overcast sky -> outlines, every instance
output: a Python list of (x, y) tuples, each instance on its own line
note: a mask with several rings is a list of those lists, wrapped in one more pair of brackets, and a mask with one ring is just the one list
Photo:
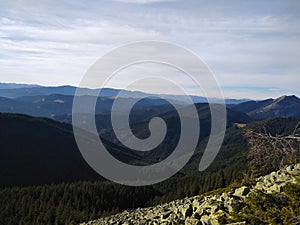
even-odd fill
[[(185, 0), (181, 1), (163, 0), (123, 0), (109, 1), (73, 0), (65, 1), (39, 0), (0, 0), (0, 82), (31, 83), (45, 85), (77, 85), (89, 67), (104, 54), (118, 46), (131, 42), (145, 40), (158, 40), (171, 42), (189, 49), (203, 59), (214, 73), (226, 97), (239, 98), (251, 98), (255, 99), (271, 97), (277, 97), (284, 94), (295, 94), (300, 96), (299, 82), (300, 75), (300, 1), (275, 0), (229, 1), (205, 1), (197, 0), (193, 1)], [(184, 74), (167, 67), (148, 64), (130, 68), (122, 72), (122, 79), (116, 79), (109, 86), (122, 88), (122, 80), (128, 80), (140, 73), (160, 73), (170, 79), (177, 79), (187, 88), (189, 93), (194, 94), (194, 88), (185, 81)], [(155, 90), (156, 84), (147, 84), (140, 90), (156, 92), (174, 93), (167, 87), (163, 87), (159, 90)]]

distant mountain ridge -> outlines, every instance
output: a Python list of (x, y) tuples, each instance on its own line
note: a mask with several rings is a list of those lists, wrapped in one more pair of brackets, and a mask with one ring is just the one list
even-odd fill
[[(12, 99), (13, 98), (8, 98), (0, 97), (0, 112), (7, 113), (16, 113), (25, 114), (33, 116), (54, 118), (59, 117), (65, 115), (71, 115), (74, 96), (70, 95), (52, 94), (54, 95), (28, 96), (20, 97)], [(168, 109), (172, 109), (170, 104), (163, 99), (155, 98), (145, 98), (138, 101), (136, 109), (142, 108), (147, 111), (150, 111), (154, 109), (163, 112)], [(96, 100), (97, 102), (95, 110), (96, 114), (106, 114), (111, 112), (111, 108), (114, 102), (115, 98), (111, 97), (98, 97)], [(121, 113), (125, 110), (125, 106), (129, 103), (138, 100), (133, 98), (119, 98), (119, 101), (123, 102), (124, 108), (120, 108), (119, 111)], [(83, 101), (87, 101), (95, 98), (95, 96), (79, 96)], [(181, 104), (181, 102), (175, 101), (175, 103)], [(157, 107), (161, 107), (158, 109)]]
[[(0, 83), (0, 97), (11, 98), (17, 98), (27, 96), (37, 96), (58, 94), (63, 95), (75, 95), (77, 87), (73, 86), (68, 86), (70, 85), (48, 87), (36, 85), (18, 84), (14, 84)], [(154, 97), (158, 95), (136, 91), (122, 90), (126, 97), (131, 98), (143, 98), (151, 96)], [(101, 88), (101, 97), (109, 97), (116, 96), (120, 93), (121, 89), (107, 88)], [(170, 99), (178, 101), (186, 102), (182, 95), (162, 94), (165, 99)], [(84, 91), (84, 95), (98, 96), (99, 89), (80, 88)], [(191, 98), (194, 103), (204, 103), (208, 102), (206, 97), (191, 95)], [(249, 99), (225, 99), (226, 104), (237, 104), (251, 100)], [(220, 100), (215, 98), (209, 98), (213, 102), (217, 102)]]
[(261, 119), (272, 118), (281, 116), (300, 117), (300, 99), (296, 96), (294, 95), (288, 96), (285, 95), (275, 99), (269, 99), (261, 101), (250, 101), (239, 104), (232, 107), (232, 109), (246, 113), (251, 117), (255, 119)]
[[(15, 113), (21, 113), (36, 116), (43, 116), (53, 118), (71, 114), (73, 99), (77, 87), (71, 86), (47, 87), (35, 85), (11, 84), (0, 83), (0, 112)], [(245, 113), (254, 119), (264, 119), (282, 116), (300, 117), (300, 99), (296, 96), (285, 96), (274, 99), (270, 99), (255, 101), (247, 99), (224, 99), (228, 108)], [(187, 103), (182, 95), (176, 95), (164, 94), (160, 95), (162, 99), (153, 94), (149, 94), (138, 91), (132, 91), (109, 88), (103, 88), (98, 99), (99, 105), (96, 109), (96, 114), (103, 113), (108, 113), (117, 95), (122, 91), (126, 95), (122, 100), (125, 104), (133, 100), (142, 99), (143, 104), (140, 104), (140, 107), (150, 108), (157, 106), (163, 106), (161, 111), (165, 111), (169, 100), (171, 100), (180, 106), (185, 106)], [(78, 97), (85, 98), (92, 98), (98, 95), (99, 89), (92, 89), (84, 88), (80, 90), (86, 95)], [(190, 96), (194, 103), (207, 103), (208, 99), (200, 96)], [(210, 102), (219, 102), (219, 99), (211, 98)]]
[(25, 84), (9, 83), (1, 83), (0, 81), (0, 89), (12, 89), (23, 88), (27, 88), (40, 87), (40, 85), (30, 84)]

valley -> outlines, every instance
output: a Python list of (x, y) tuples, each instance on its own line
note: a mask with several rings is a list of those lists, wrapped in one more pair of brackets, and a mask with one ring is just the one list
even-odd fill
[[(0, 118), (0, 139), (1, 143), (0, 158), (0, 193), (1, 205), (0, 221), (5, 221), (5, 225), (15, 225), (18, 220), (20, 224), (27, 224), (34, 220), (36, 224), (75, 224), (120, 212), (124, 210), (132, 210), (138, 207), (149, 207), (187, 197), (203, 194), (216, 189), (242, 183), (247, 179), (263, 175), (300, 160), (299, 143), (293, 143), (295, 153), (282, 154), (273, 152), (271, 143), (263, 142), (253, 135), (248, 136), (252, 131), (263, 134), (265, 132), (274, 136), (291, 134), (297, 130), (297, 125), (300, 121), (298, 115), (298, 98), (294, 96), (285, 96), (276, 100), (253, 101), (232, 105), (227, 105), (227, 126), (225, 138), (219, 153), (208, 169), (202, 172), (198, 172), (198, 164), (202, 156), (210, 134), (211, 118), (209, 105), (205, 103), (195, 103), (201, 128), (199, 140), (195, 153), (185, 167), (171, 178), (161, 183), (145, 187), (128, 187), (112, 183), (99, 175), (85, 162), (77, 146), (73, 135), (71, 109), (73, 99), (71, 95), (53, 94), (49, 95), (26, 96), (15, 98), (2, 98)], [(178, 141), (180, 132), (180, 119), (174, 107), (164, 100), (150, 98), (137, 102), (130, 114), (130, 127), (135, 136), (142, 138), (149, 136), (148, 121), (154, 117), (163, 118), (167, 126), (167, 133), (163, 142), (156, 148), (148, 152), (140, 152), (132, 150), (122, 145), (115, 135), (111, 125), (110, 112), (114, 97), (100, 97), (97, 104), (100, 111), (96, 111), (96, 123), (99, 135), (110, 154), (122, 162), (134, 165), (149, 165), (159, 162), (171, 154)], [(272, 160), (272, 156), (279, 157), (277, 161)], [(131, 99), (123, 99), (124, 103)], [(262, 160), (269, 157), (270, 161)], [(255, 143), (260, 143), (258, 149)], [(189, 107), (182, 104), (181, 107)], [(144, 198), (139, 196), (149, 196)]]

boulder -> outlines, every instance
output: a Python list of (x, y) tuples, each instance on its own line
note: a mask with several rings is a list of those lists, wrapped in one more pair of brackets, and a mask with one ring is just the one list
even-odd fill
[(250, 192), (250, 188), (245, 186), (235, 189), (234, 195), (240, 197), (246, 197), (249, 192)]
[(184, 217), (185, 218), (192, 216), (193, 212), (193, 209), (191, 204), (188, 204), (182, 207), (181, 208), (181, 213)]
[(209, 219), (211, 218), (207, 215), (203, 215), (200, 220), (201, 220), (201, 223), (202, 221), (205, 225), (208, 224), (209, 224)]

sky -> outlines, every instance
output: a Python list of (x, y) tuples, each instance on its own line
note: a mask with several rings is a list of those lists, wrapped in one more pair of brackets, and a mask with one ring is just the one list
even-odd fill
[[(96, 1), (88, 0), (62, 0), (58, 1), (48, 0), (13, 0), (9, 1), (0, 0), (0, 82), (27, 83), (51, 86), (64, 85), (78, 85), (88, 69), (97, 59), (119, 46), (137, 41), (154, 40), (170, 42), (188, 49), (198, 55), (209, 67), (214, 74), (225, 97), (230, 98), (244, 98), (259, 99), (294, 94), (300, 96), (299, 82), (300, 75), (300, 1), (279, 0), (222, 0), (203, 1), (199, 0), (117, 0), (113, 1), (103, 0)], [(132, 66), (122, 71), (113, 78), (108, 86), (118, 88), (127, 88), (123, 85), (133, 78), (138, 78), (140, 74), (164, 76), (168, 79), (175, 80), (183, 86), (189, 94), (199, 94), (194, 85), (187, 79), (185, 74), (170, 66), (147, 63)], [(167, 85), (160, 87), (157, 82), (143, 84), (139, 85), (139, 90), (147, 92), (174, 93), (174, 90)]]

